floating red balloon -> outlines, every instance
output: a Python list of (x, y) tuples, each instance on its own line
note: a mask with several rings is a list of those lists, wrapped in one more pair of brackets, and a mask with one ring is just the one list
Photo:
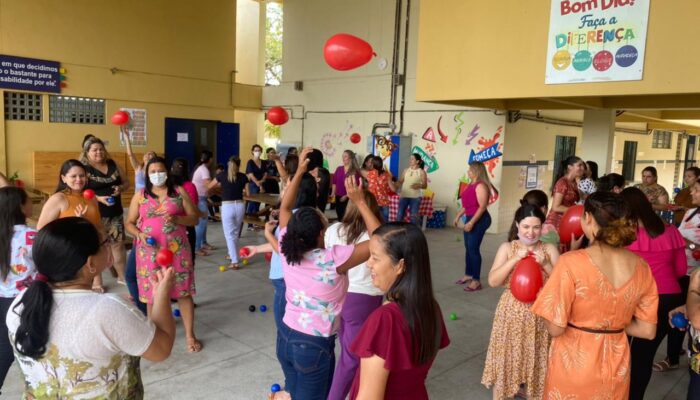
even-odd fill
[(123, 111), (117, 111), (111, 118), (111, 122), (116, 125), (124, 125), (128, 123), (129, 119), (129, 115), (127, 112)]
[(354, 144), (356, 144), (360, 142), (361, 140), (361, 135), (358, 133), (353, 133), (350, 137), (350, 141)]
[(342, 33), (333, 36), (328, 39), (324, 46), (324, 59), (329, 66), (340, 71), (344, 71), (354, 69), (364, 65), (369, 62), (374, 54), (373, 50), (370, 44), (363, 40), (355, 36)]
[(85, 189), (82, 194), (84, 199), (89, 200), (93, 200), (91, 199), (95, 198), (95, 194), (94, 190), (90, 189)]
[(174, 257), (173, 252), (168, 249), (164, 248), (160, 250), (159, 250), (156, 255), (156, 263), (162, 267), (166, 267), (171, 265)]
[(536, 262), (533, 256), (527, 256), (517, 263), (510, 279), (510, 288), (511, 292), (516, 299), (524, 303), (530, 303), (534, 302), (540, 289), (543, 287), (543, 278), (540, 264)]
[(564, 244), (570, 243), (572, 234), (577, 238), (583, 235), (583, 229), (581, 225), (581, 219), (583, 215), (584, 209), (583, 205), (574, 205), (565, 212), (561, 219), (559, 227), (559, 232), (560, 242)]
[(273, 107), (268, 110), (267, 115), (267, 119), (271, 124), (276, 125), (283, 125), (289, 120), (289, 116), (287, 112), (284, 108), (280, 107)]

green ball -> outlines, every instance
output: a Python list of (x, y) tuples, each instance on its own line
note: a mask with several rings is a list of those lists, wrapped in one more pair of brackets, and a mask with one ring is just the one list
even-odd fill
[(451, 313), (449, 317), (451, 321), (452, 320), (457, 320), (457, 316), (456, 313)]

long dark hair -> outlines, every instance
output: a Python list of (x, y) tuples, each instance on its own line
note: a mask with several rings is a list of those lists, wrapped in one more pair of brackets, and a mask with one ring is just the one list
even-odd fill
[(598, 180), (598, 165), (596, 162), (592, 161), (588, 160), (590, 161), (586, 161), (587, 168), (590, 170), (590, 175), (591, 173), (590, 179), (594, 181), (594, 182)]
[(651, 204), (644, 193), (640, 189), (633, 187), (627, 187), (620, 194), (623, 198), (627, 206), (628, 212), (627, 216), (630, 221), (634, 223), (641, 221), (643, 226), (647, 233), (652, 238), (656, 238), (665, 232), (665, 225), (663, 221), (654, 211)]
[(411, 156), (416, 160), (417, 164), (420, 169), (423, 169), (425, 164), (420, 154), (418, 153), (412, 153)]
[(12, 186), (0, 188), (0, 255), (0, 275), (3, 281), (7, 278), (10, 270), (12, 248), (11, 244), (14, 231), (14, 225), (22, 225), (26, 224), (26, 216), (24, 215), (22, 207), (28, 200), (28, 196), (24, 189)]
[(175, 186), (182, 186), (186, 182), (190, 181), (189, 163), (188, 163), (187, 159), (179, 157), (174, 159), (172, 163), (170, 171), (169, 178)]
[(622, 175), (615, 173), (610, 173), (600, 177), (597, 183), (597, 191), (612, 192), (615, 187), (624, 188), (625, 184), (625, 179)]
[(164, 158), (156, 156), (150, 159), (146, 165), (144, 170), (146, 175), (145, 183), (145, 187), (144, 191), (146, 195), (152, 198), (158, 198), (152, 191), (153, 185), (148, 176), (148, 171), (150, 166), (157, 163), (161, 164), (165, 167), (165, 171), (168, 176), (167, 181), (166, 179), (167, 195), (169, 197), (173, 197), (177, 196), (177, 191), (174, 183), (170, 177), (169, 171), (167, 167), (166, 161)]
[(290, 265), (299, 264), (305, 253), (318, 248), (318, 240), (322, 232), (326, 227), (317, 208), (305, 206), (298, 209), (291, 217), (287, 226), (287, 231), (282, 240), (280, 246), (281, 251)]
[(636, 230), (634, 225), (627, 219), (628, 210), (624, 200), (621, 195), (609, 192), (602, 192), (598, 191), (588, 196), (584, 203), (584, 212), (592, 216), (600, 228), (596, 234), (595, 239), (596, 242), (601, 242), (616, 248), (627, 246), (636, 240)]
[(373, 169), (376, 171), (378, 175), (382, 175), (385, 171), (383, 161), (381, 157), (377, 156), (373, 156), (371, 159)]
[[(56, 283), (70, 281), (74, 279), (89, 257), (98, 253), (101, 247), (99, 235), (93, 224), (81, 217), (69, 217), (55, 220), (43, 227), (36, 236), (32, 252), (33, 258), (38, 272), (45, 276), (49, 282)], [(36, 359), (42, 357), (46, 351), (49, 338), (49, 330), (53, 300), (52, 290), (48, 283), (41, 280), (35, 280), (26, 290), (22, 298), (11, 311), (20, 316), (20, 322), (15, 335), (15, 349), (21, 354)]]
[[(351, 201), (348, 206), (347, 211), (342, 221), (342, 224), (339, 230), (339, 236), (343, 238), (346, 244), (351, 244), (356, 242), (367, 230), (364, 220), (358, 208)], [(375, 196), (370, 192), (365, 190), (364, 193), (365, 202), (373, 214), (381, 221), (382, 219), (381, 213)]]
[(511, 241), (518, 239), (518, 228), (516, 224), (518, 224), (524, 219), (530, 217), (537, 217), (543, 225), (545, 221), (545, 216), (540, 207), (532, 204), (524, 204), (516, 210), (512, 224), (510, 230), (508, 237), (508, 240)]
[(396, 265), (402, 260), (405, 268), (386, 293), (386, 298), (398, 304), (406, 320), (411, 333), (412, 349), (418, 350), (413, 354), (413, 362), (417, 365), (422, 365), (434, 358), (440, 346), (442, 330), (439, 318), (440, 310), (437, 302), (434, 297), (431, 276), (429, 251), (426, 239), (421, 230), (415, 225), (403, 222), (392, 222), (379, 226), (372, 235), (378, 237), (386, 253)]
[(566, 175), (568, 171), (568, 167), (584, 161), (581, 158), (573, 155), (562, 160), (559, 166), (556, 177), (554, 181), (555, 185), (558, 180)]
[(193, 172), (200, 166), (203, 164), (208, 164), (211, 159), (212, 159), (213, 155), (214, 154), (210, 151), (205, 149), (201, 152), (199, 161), (195, 166), (193, 170)]
[(545, 192), (537, 189), (534, 189), (527, 192), (520, 201), (521, 206), (528, 204), (530, 204), (540, 208), (548, 209), (548, 198)]
[(297, 194), (294, 207), (296, 209), (303, 207), (316, 207), (318, 199), (318, 187), (316, 181), (314, 177), (308, 173), (303, 173), (301, 181)]
[(62, 176), (64, 176), (68, 173), (70, 169), (74, 167), (78, 167), (82, 169), (85, 174), (85, 185), (87, 185), (88, 180), (86, 171), (85, 167), (83, 163), (75, 159), (70, 159), (63, 162), (59, 174), (57, 187), (55, 191), (56, 193), (65, 191), (69, 187), (62, 181)]

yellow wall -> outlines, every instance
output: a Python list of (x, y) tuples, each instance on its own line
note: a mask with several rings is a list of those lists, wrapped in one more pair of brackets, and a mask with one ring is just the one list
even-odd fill
[[(152, 0), (148, 1), (124, 0), (117, 2), (78, 0), (63, 2), (48, 0), (25, 1), (0, 0), (0, 54), (59, 61), (66, 70), (68, 88), (63, 89), (62, 95), (105, 98), (107, 117), (121, 107), (145, 108), (147, 112), (148, 148), (162, 153), (164, 145), (164, 118), (171, 117), (235, 122), (234, 105), (253, 109), (261, 107), (261, 91), (259, 87), (246, 85), (232, 85), (233, 73), (236, 68), (236, 0), (209, 0), (195, 4), (184, 1)], [(118, 131), (112, 124), (96, 125), (49, 123), (48, 96), (44, 95), (44, 113), (42, 122), (0, 121), (0, 154), (0, 168), (11, 173), (16, 171), (31, 184), (31, 151), (78, 151), (82, 137), (89, 132), (109, 141), (112, 151), (124, 151), (118, 145)]]
[(692, 51), (681, 51), (691, 39), (700, 36), (700, 26), (697, 22), (697, 16), (700, 12), (700, 2), (695, 0), (651, 1), (649, 19), (643, 81), (556, 85), (544, 85), (551, 0), (441, 0), (437, 1), (421, 1), (418, 48), (418, 71), (417, 100), (442, 101), (472, 99), (505, 99), (554, 97), (690, 93), (700, 93), (700, 82), (697, 78), (697, 72), (700, 67), (700, 54)]

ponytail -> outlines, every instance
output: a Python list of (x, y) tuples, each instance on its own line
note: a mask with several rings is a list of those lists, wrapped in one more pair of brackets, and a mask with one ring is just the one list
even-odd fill
[(42, 357), (46, 353), (49, 336), (49, 327), (51, 315), (51, 310), (54, 302), (52, 291), (48, 283), (41, 280), (35, 280), (26, 290), (21, 299), (15, 306), (12, 311), (20, 317), (20, 323), (15, 334), (15, 349), (22, 355), (35, 359)]

